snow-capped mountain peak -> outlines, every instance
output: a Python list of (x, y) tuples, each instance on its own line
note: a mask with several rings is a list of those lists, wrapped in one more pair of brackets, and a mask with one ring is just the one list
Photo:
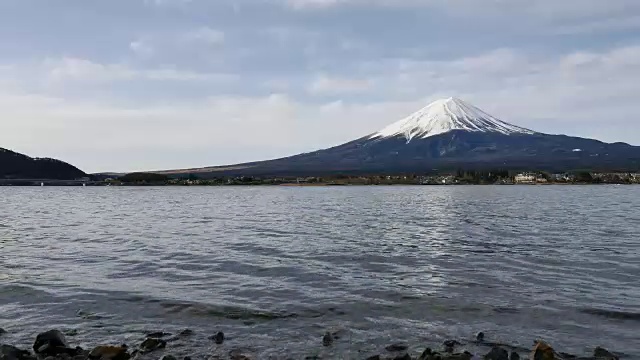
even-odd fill
[(462, 130), (476, 132), (495, 132), (505, 134), (532, 134), (536, 132), (513, 125), (500, 120), (478, 108), (457, 98), (450, 97), (445, 99), (436, 100), (424, 108), (405, 118), (388, 126), (380, 131), (372, 135), (371, 138), (383, 138), (403, 135), (409, 142), (414, 138), (425, 138), (455, 130)]

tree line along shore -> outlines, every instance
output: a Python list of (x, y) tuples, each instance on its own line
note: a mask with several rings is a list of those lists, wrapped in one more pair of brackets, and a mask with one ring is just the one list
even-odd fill
[(559, 173), (537, 172), (517, 172), (500, 170), (492, 171), (460, 171), (453, 173), (430, 175), (407, 174), (395, 175), (339, 175), (296, 177), (279, 176), (267, 177), (250, 176), (222, 177), (204, 177), (193, 174), (176, 176), (154, 173), (132, 173), (117, 177), (111, 177), (100, 179), (99, 183), (106, 185), (179, 185), (183, 186), (196, 185), (212, 186), (235, 185), (273, 185), (296, 186), (372, 185), (483, 185), (498, 184), (502, 185), (521, 184), (640, 184), (640, 173), (605, 173), (582, 171)]
[(352, 185), (525, 185), (550, 185), (619, 184), (640, 184), (640, 173), (575, 171), (560, 173), (552, 173), (540, 171), (519, 172), (502, 170), (488, 171), (459, 171), (451, 173), (430, 174), (354, 175), (341, 174), (318, 176), (219, 176), (191, 174), (168, 174), (148, 172), (137, 172), (119, 175), (107, 175), (97, 174), (71, 180), (31, 179), (0, 178), (0, 186), (163, 186), (213, 186), (268, 185), (291, 186), (329, 186)]

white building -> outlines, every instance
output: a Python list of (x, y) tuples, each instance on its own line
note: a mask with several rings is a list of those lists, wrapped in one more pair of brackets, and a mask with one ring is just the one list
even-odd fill
[(523, 173), (522, 173), (515, 176), (514, 181), (517, 183), (535, 183), (537, 178), (535, 174)]

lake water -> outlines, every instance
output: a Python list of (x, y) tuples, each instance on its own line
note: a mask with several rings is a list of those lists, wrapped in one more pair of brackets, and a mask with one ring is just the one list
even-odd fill
[[(408, 342), (418, 354), (427, 346), (437, 346), (445, 339), (471, 340), (477, 331), (485, 331), (489, 340), (530, 347), (535, 338), (546, 339), (562, 351), (588, 355), (598, 344), (640, 360), (640, 186), (463, 186), (441, 187), (394, 186), (390, 187), (306, 187), (0, 188), (0, 326), (9, 332), (0, 339), (8, 343), (30, 345), (37, 332), (57, 327), (76, 335), (69, 337), (71, 344), (89, 346), (101, 342), (136, 344), (146, 332), (160, 330), (175, 333), (189, 327), (196, 335), (170, 343), (169, 353), (194, 356), (198, 358), (239, 348), (257, 358), (364, 358), (395, 342)], [(332, 347), (322, 347), (322, 335), (329, 330), (341, 335)], [(206, 338), (218, 331), (224, 331), (228, 340), (219, 347)]]

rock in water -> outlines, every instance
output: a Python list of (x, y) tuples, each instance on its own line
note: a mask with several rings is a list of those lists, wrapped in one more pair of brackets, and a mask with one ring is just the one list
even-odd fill
[(516, 352), (515, 351), (511, 353), (509, 360), (520, 360), (520, 355)]
[(171, 335), (172, 334), (162, 331), (158, 331), (154, 332), (147, 334), (147, 337), (156, 338), (163, 338), (163, 337)]
[(140, 352), (145, 353), (147, 353), (166, 347), (167, 342), (161, 339), (153, 338), (148, 338), (140, 344)]
[(33, 346), (33, 349), (36, 354), (40, 354), (55, 355), (62, 353), (68, 353), (69, 347), (65, 337), (63, 333), (58, 330), (52, 330), (42, 333), (37, 336)]
[(249, 360), (251, 359), (248, 355), (244, 354), (241, 350), (237, 349), (233, 350), (232, 349), (229, 353), (229, 358), (232, 360)]
[(165, 355), (159, 360), (177, 360), (177, 358), (172, 355)]
[(461, 343), (455, 340), (447, 340), (443, 343), (445, 347), (450, 347), (452, 348), (456, 346), (461, 345)]
[(433, 352), (431, 348), (426, 348), (424, 352), (422, 353), (418, 359), (419, 360), (425, 360), (429, 359)]
[(214, 342), (219, 345), (223, 344), (225, 339), (225, 335), (223, 332), (219, 332), (215, 334), (213, 338)]
[(2, 335), (7, 333), (7, 331), (5, 329), (1, 328), (0, 329), (0, 336), (2, 336)]
[(411, 356), (407, 353), (403, 354), (405, 355), (399, 355), (394, 358), (394, 360), (412, 360)]
[(333, 340), (333, 336), (330, 332), (326, 332), (322, 339), (323, 345), (323, 346), (327, 347), (332, 345), (334, 338)]
[(385, 349), (390, 352), (396, 352), (405, 351), (409, 348), (408, 347), (406, 344), (398, 343), (387, 346)]
[(129, 360), (130, 356), (127, 350), (127, 347), (117, 346), (98, 346), (89, 353), (88, 358), (92, 360)]
[(601, 347), (597, 347), (594, 351), (594, 357), (598, 360), (619, 360), (619, 357), (616, 355)]
[(489, 353), (485, 355), (484, 359), (487, 360), (509, 360), (509, 352), (506, 350), (502, 348), (498, 347), (494, 347)]
[(446, 355), (441, 359), (448, 360), (470, 360), (474, 357), (473, 356), (471, 353), (465, 352), (463, 353), (459, 353)]
[(476, 336), (476, 338), (477, 342), (484, 342), (485, 334), (483, 332), (479, 332)]
[(552, 347), (546, 343), (542, 341), (536, 341), (534, 348), (531, 355), (531, 360), (556, 360), (555, 353)]
[(74, 336), (78, 335), (78, 330), (74, 329), (67, 329), (69, 330), (65, 330), (64, 333), (65, 336)]

